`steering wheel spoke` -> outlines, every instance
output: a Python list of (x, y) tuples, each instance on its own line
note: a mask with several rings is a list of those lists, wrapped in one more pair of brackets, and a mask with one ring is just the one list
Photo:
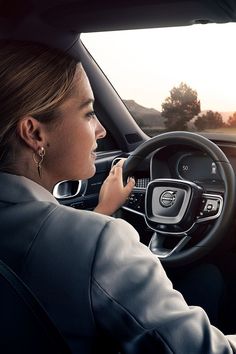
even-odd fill
[(197, 222), (204, 222), (213, 220), (219, 218), (221, 214), (223, 207), (223, 198), (221, 195), (204, 193), (202, 195), (202, 205), (200, 209)]
[(179, 235), (173, 240), (172, 241), (172, 245), (167, 247), (166, 244), (169, 240), (166, 240), (171, 237), (166, 235), (165, 235), (155, 232), (152, 237), (150, 241), (148, 246), (151, 251), (158, 257), (162, 259), (164, 259), (170, 256), (174, 253), (177, 253), (190, 241), (191, 237), (185, 234)]
[(133, 192), (130, 195), (126, 202), (122, 207), (124, 209), (139, 215), (145, 216), (145, 201), (146, 189), (144, 188), (134, 188)]

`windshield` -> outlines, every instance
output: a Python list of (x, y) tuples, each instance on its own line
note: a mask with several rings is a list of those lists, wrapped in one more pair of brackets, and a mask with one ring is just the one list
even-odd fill
[(83, 42), (120, 95), (132, 115), (144, 132), (151, 136), (163, 131), (180, 130), (214, 132), (236, 134), (236, 91), (235, 87), (236, 79), (235, 65), (236, 61), (236, 47), (234, 41), (236, 34), (236, 24), (214, 24), (179, 27), (123, 31), (82, 34)]

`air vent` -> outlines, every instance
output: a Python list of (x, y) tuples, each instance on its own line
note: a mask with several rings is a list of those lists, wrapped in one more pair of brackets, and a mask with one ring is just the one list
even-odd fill
[(79, 195), (82, 185), (82, 181), (80, 180), (75, 180), (73, 181), (68, 180), (60, 182), (59, 183), (55, 185), (53, 192), (54, 197), (60, 200), (61, 199), (65, 199), (74, 197)]

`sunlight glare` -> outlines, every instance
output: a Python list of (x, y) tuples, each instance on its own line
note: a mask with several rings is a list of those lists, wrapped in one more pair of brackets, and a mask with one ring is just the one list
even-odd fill
[(236, 58), (236, 47), (233, 41), (236, 34), (236, 24), (214, 24), (167, 28), (95, 33), (81, 35), (84, 43), (113, 84), (123, 99), (133, 99), (138, 103), (146, 107), (151, 107), (161, 110), (161, 105), (173, 87), (178, 85), (183, 81), (198, 93), (202, 110), (212, 110), (221, 112), (236, 111), (236, 92), (235, 88), (236, 76), (235, 68)]

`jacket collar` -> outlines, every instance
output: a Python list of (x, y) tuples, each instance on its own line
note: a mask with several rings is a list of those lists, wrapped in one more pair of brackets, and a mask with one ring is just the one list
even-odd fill
[(0, 203), (4, 202), (5, 203), (18, 203), (36, 201), (40, 201), (51, 202), (57, 204), (59, 204), (57, 200), (53, 196), (50, 192), (43, 187), (29, 179), (25, 177), (11, 174), (7, 173), (0, 172)]

